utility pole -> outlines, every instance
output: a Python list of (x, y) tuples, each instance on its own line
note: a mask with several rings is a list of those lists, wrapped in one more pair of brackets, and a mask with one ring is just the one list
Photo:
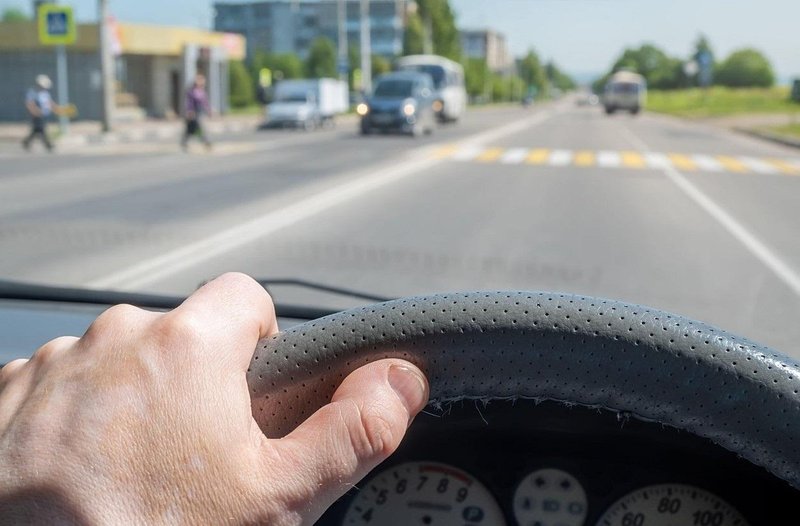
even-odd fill
[(339, 73), (339, 79), (346, 82), (348, 74), (348, 68), (344, 65), (348, 65), (348, 42), (346, 26), (346, 0), (337, 0), (338, 46), (338, 62), (337, 66)]
[(371, 60), (370, 22), (369, 13), (369, 0), (360, 0), (360, 38), (361, 60), (362, 84), (362, 89), (364, 93), (370, 93), (372, 86), (372, 78), (371, 71), (372, 67)]
[(98, 0), (98, 19), (99, 41), (99, 48), (101, 67), (101, 116), (102, 132), (110, 132), (112, 127), (113, 112), (115, 103), (114, 99), (115, 95), (115, 81), (113, 61), (110, 46), (110, 37), (108, 25), (108, 15), (107, 0)]

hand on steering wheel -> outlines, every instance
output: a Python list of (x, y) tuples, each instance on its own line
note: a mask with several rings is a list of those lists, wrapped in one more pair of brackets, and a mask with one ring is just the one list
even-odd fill
[(245, 276), (229, 273), (205, 285), (171, 313), (152, 313), (129, 306), (114, 306), (99, 317), (81, 338), (63, 337), (45, 344), (28, 360), (13, 361), (0, 371), (0, 504), (4, 519), (13, 523), (30, 522), (214, 524), (229, 523), (309, 524), (316, 520), (329, 505), (396, 449), (408, 426), (428, 400), (427, 380), (416, 366), (399, 359), (378, 360), (357, 369), (338, 387), (330, 402), (282, 439), (267, 439), (253, 419), (246, 375), (257, 341), (278, 332), (272, 300), (260, 285)]

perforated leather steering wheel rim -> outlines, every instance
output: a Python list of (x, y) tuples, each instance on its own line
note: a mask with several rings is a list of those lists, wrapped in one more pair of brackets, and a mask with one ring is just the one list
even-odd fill
[(427, 374), (431, 388), (431, 404), (438, 405), (465, 399), (493, 400), (522, 398), (548, 400), (606, 409), (670, 426), (709, 439), (800, 489), (800, 364), (783, 354), (700, 322), (642, 306), (589, 297), (543, 292), (472, 292), (408, 298), (349, 310), (296, 326), (259, 342), (247, 375), (254, 416), (268, 437), (282, 436), (327, 402), (344, 377), (361, 365), (391, 356), (412, 361)]

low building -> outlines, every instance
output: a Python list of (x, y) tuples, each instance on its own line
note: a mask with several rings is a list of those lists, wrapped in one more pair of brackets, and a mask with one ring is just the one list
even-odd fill
[[(218, 2), (214, 4), (214, 28), (219, 31), (239, 33), (246, 37), (249, 57), (256, 51), (275, 53), (293, 53), (303, 58), (307, 56), (312, 40), (323, 35), (337, 43), (338, 37), (338, 2), (334, 0), (259, 0), (252, 2)], [(372, 53), (392, 58), (402, 53), (402, 48), (408, 0), (371, 0), (369, 4), (370, 34)], [(360, 35), (360, 0), (345, 0), (347, 44), (358, 47)]]
[[(187, 85), (199, 70), (207, 75), (210, 103), (215, 111), (223, 113), (228, 109), (228, 60), (245, 58), (246, 40), (240, 35), (169, 26), (112, 23), (110, 29), (115, 62), (117, 109), (114, 114), (115, 119), (146, 116), (165, 117), (181, 113)], [(53, 95), (58, 100), (56, 76), (56, 53), (54, 47), (39, 44), (36, 22), (7, 22), (0, 25), (0, 120), (22, 120), (28, 117), (23, 103), (25, 94), (38, 74), (47, 74), (54, 82)], [(101, 116), (101, 83), (98, 24), (78, 24), (76, 43), (67, 46), (69, 100), (77, 106), (79, 119), (98, 120)]]
[(502, 33), (487, 29), (482, 29), (478, 30), (460, 30), (460, 38), (462, 50), (465, 57), (470, 58), (474, 58), (486, 60), (487, 66), (492, 72), (499, 73), (509, 73), (514, 67), (514, 60), (508, 49), (506, 38)]

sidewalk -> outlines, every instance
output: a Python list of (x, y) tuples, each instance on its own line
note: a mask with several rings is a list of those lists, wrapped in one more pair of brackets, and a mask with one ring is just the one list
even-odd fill
[[(58, 137), (58, 123), (53, 121), (49, 125), (49, 131), (60, 147), (73, 147), (97, 144), (109, 144), (172, 140), (177, 140), (184, 130), (183, 120), (173, 119), (149, 119), (135, 122), (121, 122), (114, 125), (114, 129), (108, 133), (102, 133), (100, 121), (79, 121), (70, 124), (68, 134)], [(205, 128), (211, 134), (236, 133), (254, 130), (262, 120), (261, 115), (226, 115), (205, 120)], [(0, 143), (21, 141), (29, 132), (29, 122), (14, 122), (12, 123), (0, 123)]]

